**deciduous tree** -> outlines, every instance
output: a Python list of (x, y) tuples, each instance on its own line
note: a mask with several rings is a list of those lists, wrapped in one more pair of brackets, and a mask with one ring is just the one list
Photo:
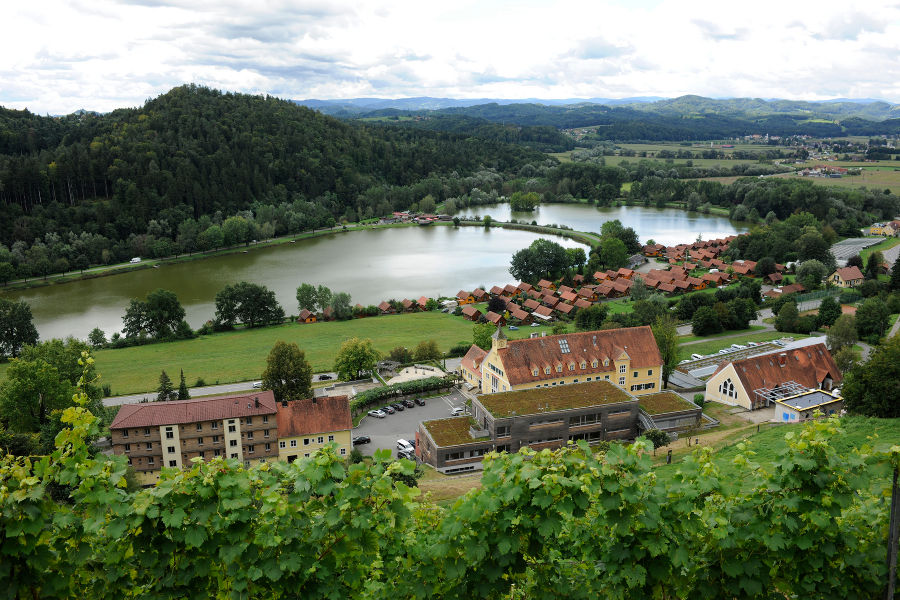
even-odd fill
[(37, 344), (38, 334), (32, 320), (32, 315), (30, 307), (25, 301), (16, 301), (0, 298), (0, 355), (16, 357), (24, 346)]
[(473, 324), (473, 343), (485, 351), (490, 350), (491, 346), (491, 337), (496, 329), (494, 325), (490, 323)]
[(858, 364), (846, 374), (842, 388), (845, 407), (848, 411), (874, 417), (887, 418), (900, 418), (900, 337), (895, 336), (878, 347), (866, 362)]
[(669, 316), (659, 316), (651, 327), (657, 346), (660, 352), (663, 363), (662, 373), (663, 387), (667, 387), (670, 376), (677, 366), (679, 361), (679, 339), (675, 320)]
[(342, 379), (359, 379), (363, 373), (372, 371), (375, 367), (380, 356), (373, 346), (371, 339), (361, 339), (355, 337), (344, 341), (336, 356), (334, 367)]
[(273, 391), (276, 401), (305, 399), (311, 395), (312, 368), (305, 358), (305, 353), (294, 343), (278, 341), (273, 347), (267, 358), (266, 367), (262, 375), (262, 388)]
[(858, 334), (856, 324), (856, 318), (852, 315), (841, 315), (835, 321), (829, 329), (826, 335), (826, 341), (829, 348), (833, 353), (838, 351), (846, 347), (851, 347), (858, 341)]

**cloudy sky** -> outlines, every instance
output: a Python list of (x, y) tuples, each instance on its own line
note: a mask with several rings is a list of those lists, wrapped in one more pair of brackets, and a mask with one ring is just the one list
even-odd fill
[(0, 42), (0, 105), (56, 115), (83, 108), (102, 111), (137, 105), (182, 83), (192, 82), (226, 90), (270, 94), (291, 99), (430, 96), (461, 98), (568, 98), (700, 95), (716, 97), (775, 97), (796, 99), (879, 98), (900, 103), (900, 2), (763, 1), (618, 0), (493, 2), (489, 0), (415, 1), (352, 0), (4, 0), (4, 27)]

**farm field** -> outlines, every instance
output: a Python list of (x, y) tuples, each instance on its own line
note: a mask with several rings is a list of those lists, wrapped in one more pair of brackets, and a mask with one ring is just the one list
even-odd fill
[[(805, 177), (793, 174), (779, 174), (774, 177), (781, 177), (808, 180), (818, 185), (841, 187), (853, 189), (865, 187), (877, 190), (889, 189), (894, 193), (900, 193), (900, 171), (881, 168), (877, 169), (865, 168), (859, 176), (846, 176), (839, 178)], [(859, 167), (859, 163), (855, 163), (855, 167)], [(854, 163), (848, 163), (853, 168)]]

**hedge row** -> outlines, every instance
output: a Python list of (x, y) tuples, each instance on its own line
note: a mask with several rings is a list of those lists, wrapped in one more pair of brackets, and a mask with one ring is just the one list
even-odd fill
[(421, 393), (448, 388), (453, 385), (453, 377), (429, 377), (429, 378), (399, 383), (364, 391), (356, 395), (351, 402), (351, 410), (356, 411), (367, 408), (372, 405), (383, 404), (385, 400), (396, 397)]

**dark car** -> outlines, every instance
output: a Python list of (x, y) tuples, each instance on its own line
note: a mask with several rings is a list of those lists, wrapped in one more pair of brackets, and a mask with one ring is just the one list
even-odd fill
[(370, 436), (360, 435), (362, 436), (356, 436), (352, 438), (352, 443), (355, 447), (355, 445), (367, 444), (371, 442)]
[(397, 458), (399, 459), (403, 458), (414, 461), (416, 460), (415, 452), (411, 452), (402, 450), (397, 450)]
[(393, 414), (397, 411), (391, 406), (389, 405), (384, 407), (380, 410), (389, 414)]
[(421, 398), (416, 398), (414, 402), (420, 406), (425, 406), (425, 400)]
[(322, 381), (329, 380), (333, 377), (332, 376), (327, 374), (324, 374), (319, 376), (319, 380)]
[(390, 405), (397, 411), (402, 411), (405, 409), (404, 405), (398, 402)]
[(409, 399), (405, 399), (404, 401), (403, 399), (403, 403), (407, 408), (411, 408), (415, 407), (415, 403), (411, 400)]

